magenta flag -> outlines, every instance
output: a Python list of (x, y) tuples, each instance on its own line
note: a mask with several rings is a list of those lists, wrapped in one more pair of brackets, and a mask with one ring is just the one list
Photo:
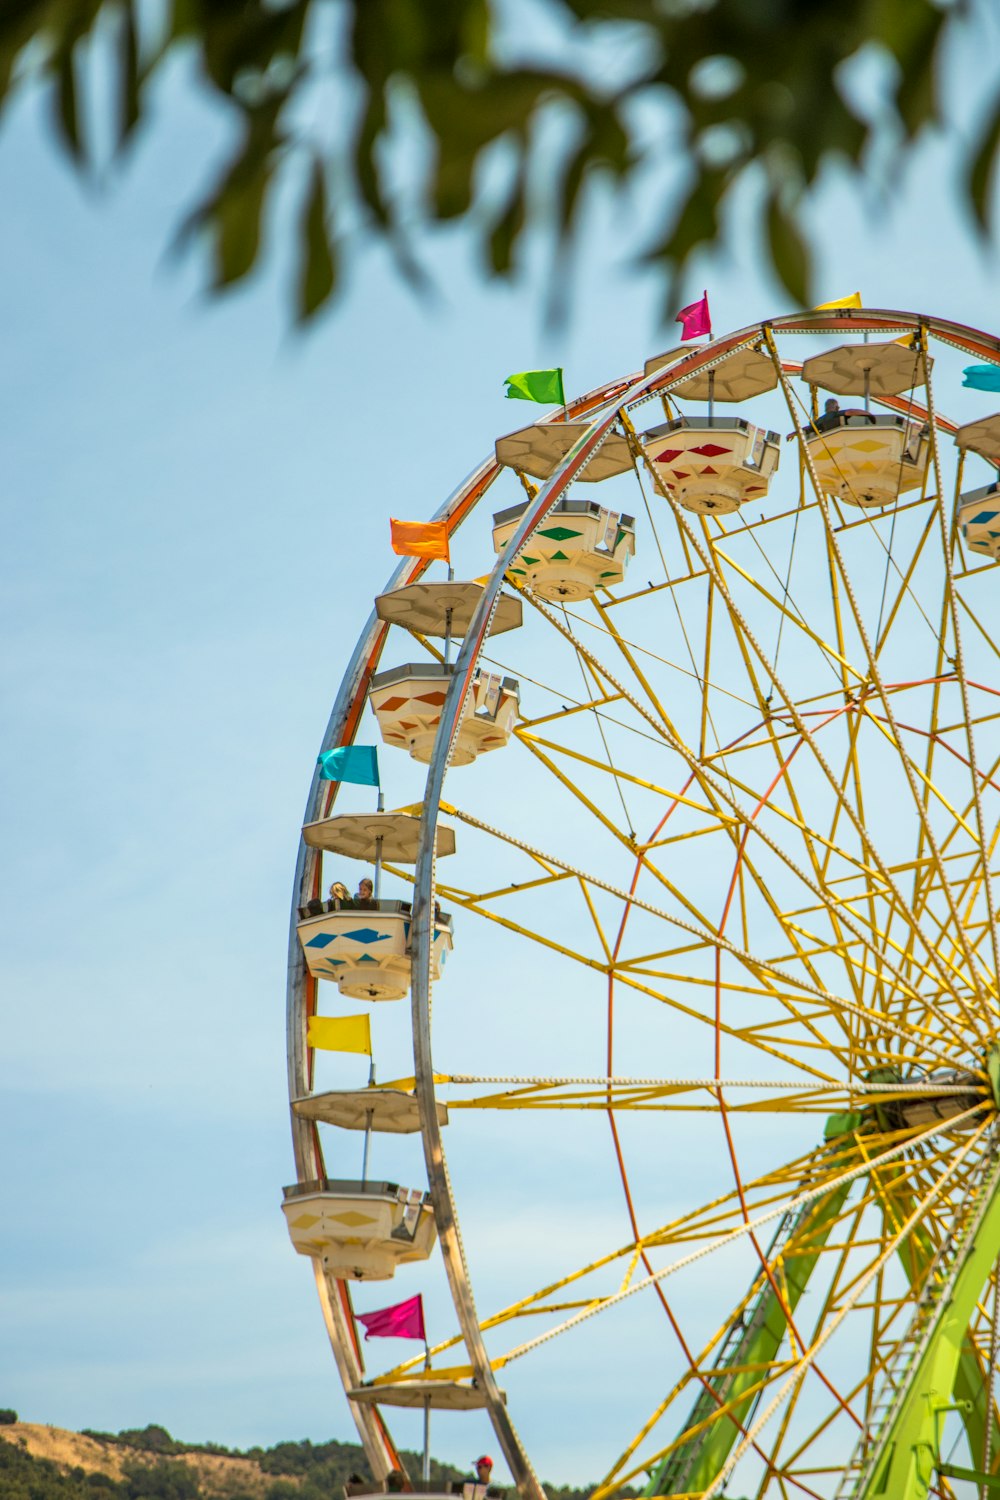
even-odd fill
[(711, 339), (711, 324), (707, 293), (706, 291), (701, 300), (680, 310), (675, 319), (682, 324), (683, 330), (681, 337), (682, 342), (707, 334)]
[(384, 1309), (362, 1314), (356, 1314), (357, 1322), (366, 1327), (365, 1340), (375, 1337), (391, 1337), (426, 1340), (422, 1302), (422, 1296), (418, 1294), (412, 1298)]

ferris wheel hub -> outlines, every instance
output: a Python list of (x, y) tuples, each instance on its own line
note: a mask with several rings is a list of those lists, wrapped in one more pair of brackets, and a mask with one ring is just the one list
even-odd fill
[(981, 1111), (961, 1121), (956, 1129), (975, 1130), (981, 1125), (983, 1111), (995, 1109), (995, 1104), (979, 1073), (956, 1069), (928, 1076), (922, 1081), (926, 1084), (938, 1084), (942, 1090), (941, 1094), (922, 1093), (875, 1105), (872, 1110), (879, 1123), (891, 1130), (924, 1129), (933, 1124), (947, 1122), (981, 1105)]

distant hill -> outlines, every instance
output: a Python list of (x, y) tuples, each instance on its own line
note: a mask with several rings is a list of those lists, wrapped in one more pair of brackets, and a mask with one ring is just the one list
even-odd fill
[[(282, 1442), (269, 1449), (230, 1450), (215, 1444), (184, 1444), (157, 1425), (112, 1434), (87, 1430), (79, 1433), (50, 1426), (18, 1422), (10, 1411), (0, 1413), (0, 1494), (4, 1500), (341, 1500), (343, 1486), (350, 1476), (371, 1477), (361, 1446), (343, 1443)], [(431, 1459), (431, 1478), (444, 1484), (465, 1477), (463, 1471)], [(587, 1500), (590, 1489), (545, 1486), (552, 1500)], [(410, 1474), (420, 1473), (420, 1456), (405, 1452), (402, 1458)]]

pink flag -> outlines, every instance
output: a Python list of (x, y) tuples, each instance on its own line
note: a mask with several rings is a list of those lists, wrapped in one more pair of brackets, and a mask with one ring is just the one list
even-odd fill
[(707, 294), (706, 290), (701, 300), (680, 310), (675, 319), (683, 325), (682, 342), (707, 334), (711, 339), (711, 322)]
[(422, 1302), (422, 1296), (418, 1294), (410, 1299), (382, 1310), (356, 1315), (357, 1321), (365, 1327), (365, 1340), (375, 1337), (393, 1337), (426, 1340)]

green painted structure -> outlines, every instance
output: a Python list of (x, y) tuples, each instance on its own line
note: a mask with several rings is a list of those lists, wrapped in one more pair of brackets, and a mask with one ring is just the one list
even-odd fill
[[(1000, 1493), (1000, 1477), (943, 1462), (940, 1447), (944, 1415), (952, 1409), (961, 1414), (971, 1454), (981, 1463), (989, 1414), (989, 1383), (968, 1329), (976, 1304), (1000, 1255), (1000, 1159), (995, 1157), (984, 1177), (953, 1256), (937, 1290), (931, 1288), (924, 1326), (913, 1347), (912, 1366), (904, 1370), (900, 1391), (858, 1477), (853, 1500), (924, 1500), (937, 1474), (977, 1484), (982, 1494)], [(774, 1281), (761, 1274), (747, 1312), (722, 1343), (716, 1372), (699, 1392), (683, 1429), (684, 1437), (652, 1470), (643, 1496), (699, 1495), (717, 1479), (756, 1406), (761, 1373), (778, 1355), (792, 1316), (850, 1192), (848, 1184), (786, 1216), (775, 1239)], [(900, 1249), (900, 1259), (910, 1283), (923, 1286), (936, 1255), (929, 1235), (917, 1228)], [(862, 1114), (831, 1116), (824, 1133), (832, 1152), (844, 1153), (845, 1137), (864, 1127)], [(911, 1195), (890, 1189), (885, 1200), (898, 1224), (914, 1210)], [(985, 1062), (995, 1104), (1000, 1107), (1000, 1048), (992, 1048)], [(1000, 1424), (994, 1420), (990, 1451), (1000, 1458)], [(725, 1406), (725, 1418), (711, 1420)]]
[(874, 1447), (865, 1478), (856, 1493), (859, 1500), (873, 1500), (884, 1495), (894, 1500), (924, 1500), (939, 1466), (942, 1417), (955, 1406), (954, 1397), (962, 1387), (978, 1389), (981, 1399), (977, 1421), (970, 1436), (974, 1452), (982, 1450), (985, 1401), (982, 1378), (968, 1341), (968, 1327), (978, 1299), (1000, 1254), (1000, 1158), (994, 1160), (985, 1178), (942, 1295), (914, 1357), (913, 1367), (906, 1371), (903, 1388)]

